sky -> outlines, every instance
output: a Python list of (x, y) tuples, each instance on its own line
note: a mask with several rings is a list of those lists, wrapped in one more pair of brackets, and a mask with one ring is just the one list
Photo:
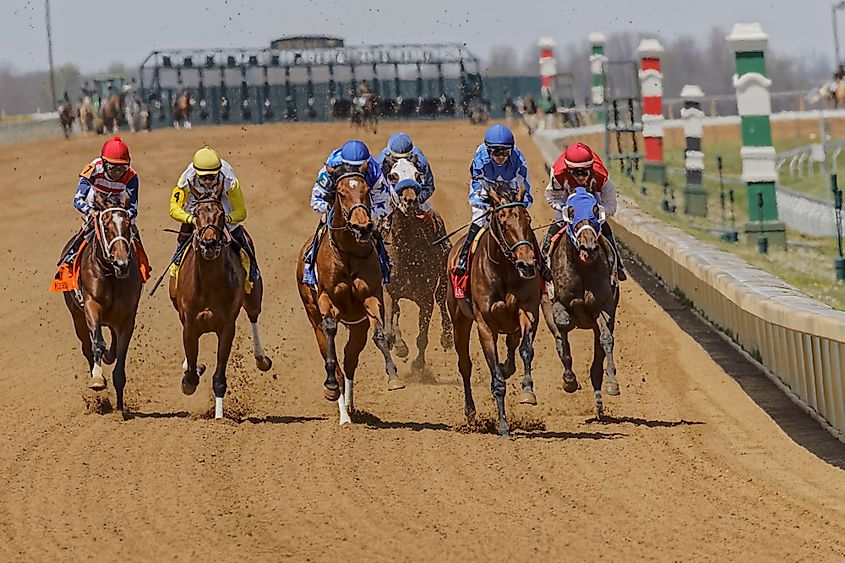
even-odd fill
[[(668, 39), (685, 34), (704, 39), (714, 25), (729, 31), (735, 22), (758, 22), (769, 35), (769, 49), (794, 55), (827, 54), (832, 60), (833, 46), (831, 2), (823, 0), (697, 0), (576, 0), (421, 0), (416, 8), (410, 1), (354, 0), (145, 0), (130, 2), (118, 0), (51, 0), (54, 64), (74, 63), (84, 72), (100, 71), (116, 61), (135, 68), (155, 48), (268, 47), (271, 39), (286, 35), (320, 34), (340, 36), (349, 44), (456, 42), (465, 44), (477, 56), (486, 57), (493, 45), (512, 45), (521, 54), (542, 35), (556, 39), (559, 50), (574, 41), (587, 41), (588, 33), (624, 31), (655, 33)], [(18, 72), (47, 69), (47, 48), (44, 0), (2, 0), (0, 10), (0, 63), (11, 63)], [(841, 41), (845, 42), (845, 9), (839, 13)]]

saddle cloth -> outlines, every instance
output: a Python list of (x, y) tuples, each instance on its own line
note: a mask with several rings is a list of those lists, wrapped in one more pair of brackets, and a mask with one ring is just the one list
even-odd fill
[[(174, 261), (169, 267), (169, 273), (171, 277), (176, 278), (176, 282), (178, 286), (178, 275), (180, 270), (180, 266), (183, 261), (186, 254), (191, 245), (187, 244), (178, 261)], [(247, 274), (250, 270), (250, 260), (248, 254), (242, 247), (239, 252), (240, 260), (242, 266)], [(245, 278), (245, 293), (249, 294), (253, 287), (253, 283), (249, 279), (248, 274)]]
[(449, 271), (452, 278), (452, 283), (454, 290), (454, 295), (456, 299), (462, 299), (469, 296), (469, 283), (471, 272), (472, 258), (476, 250), (481, 237), (487, 229), (487, 227), (483, 227), (477, 234), (472, 243), (467, 258), (467, 270), (465, 275), (459, 277)]
[[(88, 240), (83, 240), (78, 249), (73, 259), (72, 263), (64, 262), (59, 266), (59, 269), (51, 283), (50, 292), (59, 293), (80, 289), (78, 279), (80, 268), (80, 258), (84, 247), (88, 244)], [(151, 276), (151, 268), (148, 258), (142, 245), (137, 240), (134, 242), (136, 255), (138, 259), (141, 277), (142, 282), (146, 282)]]

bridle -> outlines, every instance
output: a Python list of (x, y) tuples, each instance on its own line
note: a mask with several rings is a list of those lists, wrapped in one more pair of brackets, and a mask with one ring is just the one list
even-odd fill
[[(231, 240), (231, 235), (225, 227), (222, 228), (218, 225), (210, 223), (195, 229), (193, 235), (193, 242), (195, 249), (203, 241), (202, 236), (206, 231), (212, 231), (215, 235), (213, 241), (215, 250), (220, 249), (229, 244)], [(223, 209), (223, 205), (219, 198), (211, 196), (195, 199), (194, 205), (210, 203), (215, 205)], [(198, 192), (191, 190), (196, 196)]]
[[(344, 209), (342, 201), (338, 197), (336, 187), (334, 193), (335, 205), (340, 209), (344, 224), (340, 227), (335, 227), (331, 225), (331, 220), (327, 221), (327, 225), (330, 231), (346, 230), (350, 231), (352, 230), (350, 221), (352, 213), (359, 208), (363, 208), (369, 217), (371, 212), (370, 207), (362, 203), (357, 203), (350, 207), (348, 210)], [(365, 177), (361, 172), (355, 171), (344, 173), (337, 178), (332, 180), (335, 185), (343, 179), (350, 177), (355, 177), (360, 178), (362, 182), (365, 182)]]
[[(515, 250), (524, 245), (534, 246), (533, 242), (523, 239), (509, 245), (504, 239), (504, 235), (501, 223), (496, 215), (497, 212), (503, 209), (517, 207), (525, 207), (524, 202), (510, 202), (491, 208), (488, 212), (490, 215), (490, 231), (491, 235), (498, 245), (501, 251), (511, 263), (516, 266), (516, 260)], [(492, 227), (496, 225), (496, 230)]]
[[(126, 243), (130, 253), (132, 252), (132, 239), (134, 239), (131, 227), (131, 221), (128, 210), (122, 207), (111, 207), (97, 211), (95, 219), (95, 232), (104, 256), (108, 263), (113, 266), (115, 263), (115, 259), (112, 253), (112, 248), (117, 242), (122, 241)], [(119, 213), (125, 216), (125, 220), (129, 226), (129, 239), (119, 234), (110, 240), (106, 241), (106, 234), (104, 216), (107, 213)]]

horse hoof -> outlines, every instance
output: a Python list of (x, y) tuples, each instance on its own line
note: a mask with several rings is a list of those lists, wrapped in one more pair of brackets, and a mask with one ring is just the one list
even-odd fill
[(199, 364), (197, 367), (197, 376), (199, 377), (203, 375), (206, 370), (206, 366), (203, 364)]
[(413, 372), (420, 372), (424, 370), (426, 364), (424, 360), (414, 360), (411, 365), (411, 368)]
[(453, 339), (451, 333), (442, 334), (440, 342), (442, 347), (445, 349), (451, 349), (454, 345)]
[(330, 389), (324, 386), (324, 396), (327, 400), (332, 401), (337, 401), (340, 396), (340, 391), (339, 387), (335, 389)]
[(256, 357), (256, 363), (257, 367), (260, 371), (265, 372), (270, 370), (272, 366), (272, 362), (271, 358), (267, 356), (261, 357)]
[(397, 377), (389, 380), (388, 383), (388, 390), (391, 391), (403, 389), (405, 388), (405, 384)]
[(105, 390), (107, 387), (107, 383), (104, 377), (100, 374), (91, 376), (88, 386), (91, 390), (99, 392)]
[(506, 423), (503, 427), (500, 424), (499, 431), (499, 437), (505, 439), (510, 438), (510, 433), (509, 428)]
[(474, 407), (470, 409), (465, 408), (465, 416), (468, 424), (474, 423), (476, 415), (476, 411)]
[(620, 394), (620, 390), (617, 382), (611, 382), (606, 384), (605, 389), (608, 395), (614, 396), (618, 396)]
[(401, 359), (407, 358), (409, 354), (409, 350), (406, 344), (401, 341), (397, 341), (394, 345), (394, 351), (397, 357)]
[(564, 377), (564, 386), (563, 388), (566, 393), (573, 393), (580, 389), (580, 385), (577, 380), (577, 378), (573, 376), (571, 379)]
[(535, 393), (532, 391), (523, 390), (520, 396), (519, 401), (520, 404), (534, 405), (538, 405)]
[(181, 383), (181, 387), (183, 394), (188, 395), (192, 395), (196, 390), (199, 384), (194, 384), (189, 382), (184, 376)]

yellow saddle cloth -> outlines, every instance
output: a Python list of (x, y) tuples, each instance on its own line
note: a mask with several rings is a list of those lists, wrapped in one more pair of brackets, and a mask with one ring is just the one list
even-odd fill
[[(249, 280), (250, 262), (249, 256), (245, 250), (241, 248), (240, 251), (240, 260), (244, 269), (247, 274), (245, 278), (245, 293), (249, 294), (253, 287), (253, 283)], [(191, 245), (187, 245), (182, 254), (179, 264), (171, 263), (169, 270), (170, 276), (176, 278), (178, 285), (178, 276), (180, 268), (180, 265), (184, 260), (186, 254)]]

